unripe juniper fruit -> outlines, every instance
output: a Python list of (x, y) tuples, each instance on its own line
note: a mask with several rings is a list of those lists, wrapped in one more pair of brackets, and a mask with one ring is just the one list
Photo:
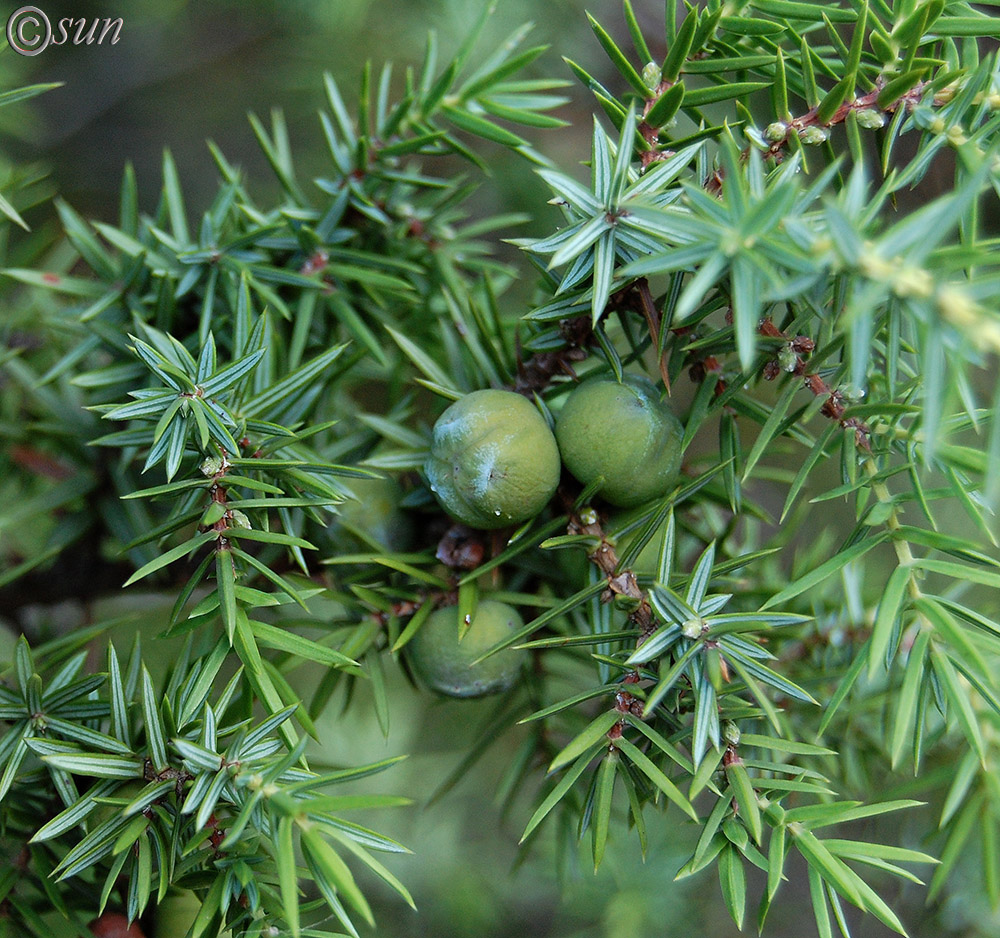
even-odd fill
[(153, 938), (181, 938), (188, 933), (202, 906), (201, 902), (192, 890), (184, 890), (181, 892), (168, 894), (156, 907)]
[(533, 404), (517, 393), (500, 390), (480, 390), (465, 396), (446, 409), (434, 426), (431, 453), (424, 467), (431, 489), (446, 512), (457, 520), (477, 529), (495, 529), (522, 522), (536, 515), (553, 495), (560, 477), (560, 459), (557, 444), (545, 420)]
[(683, 428), (667, 404), (661, 401), (657, 388), (643, 376), (626, 375), (620, 385), (613, 377), (589, 379), (576, 387), (569, 395), (556, 421), (556, 436), (564, 464), (579, 482), (588, 485), (602, 475), (605, 481), (598, 492), (607, 502), (623, 507), (633, 506), (663, 495), (675, 480), (680, 463)]
[(523, 627), (523, 621), (517, 610), (507, 604), (491, 600), (483, 600), (478, 603), (473, 620), (460, 640), (458, 606), (443, 607), (432, 613), (405, 647), (407, 659), (418, 681), (429, 689), (444, 695), (462, 698), (478, 697), (501, 692), (514, 685), (525, 658), (525, 652), (505, 649), (475, 665), (471, 663), (497, 643)]

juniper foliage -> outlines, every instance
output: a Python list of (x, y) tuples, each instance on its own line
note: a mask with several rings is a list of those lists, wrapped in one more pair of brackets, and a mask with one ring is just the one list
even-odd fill
[[(65, 242), (27, 264), (6, 263), (7, 295), (30, 310), (2, 353), (5, 503), (0, 512), (1, 586), (9, 598), (49, 583), (74, 555), (153, 587), (171, 603), (165, 636), (183, 638), (183, 651), (164, 673), (148, 643), (126, 650), (107, 641), (111, 620), (31, 646), (21, 638), (0, 694), (0, 812), (6, 861), (0, 874), (3, 926), (16, 935), (80, 934), (105, 909), (138, 919), (178, 891), (193, 892), (202, 907), (187, 936), (351, 933), (372, 914), (352, 871), (367, 866), (412, 903), (405, 886), (373, 854), (406, 848), (342, 816), (351, 809), (402, 806), (405, 797), (335, 793), (334, 785), (392, 767), (329, 768), (305, 751), (316, 720), (338, 692), (374, 705), (387, 734), (393, 721), (385, 674), (434, 608), (450, 603), (472, 616), (481, 595), (520, 606), (527, 625), (500, 646), (529, 649), (535, 666), (498, 701), (494, 720), (449, 785), (515, 722), (530, 727), (501, 790), (538, 792), (522, 840), (552, 837), (565, 861), (587, 837), (595, 867), (666, 812), (698, 833), (681, 878), (714, 868), (735, 924), (762, 929), (796, 853), (804, 861), (818, 934), (847, 933), (845, 903), (905, 934), (886, 882), (931, 863), (930, 900), (951, 890), (962, 854), (979, 852), (983, 891), (1000, 901), (998, 746), (1000, 619), (995, 514), (1000, 476), (996, 198), (1000, 191), (1000, 71), (983, 38), (1000, 37), (1000, 18), (961, 0), (748, 1), (667, 7), (665, 35), (644, 35), (625, 0), (626, 49), (593, 19), (594, 38), (618, 73), (610, 88), (573, 60), (566, 63), (597, 105), (587, 175), (555, 166), (529, 140), (561, 123), (565, 79), (519, 77), (545, 53), (520, 29), (492, 51), (469, 42), (443, 57), (431, 37), (420, 69), (365, 68), (353, 111), (330, 75), (319, 129), (331, 157), (325, 177), (301, 180), (281, 114), (250, 122), (281, 189), (274, 204), (260, 205), (240, 171), (212, 144), (219, 194), (194, 222), (169, 153), (156, 211), (141, 213), (134, 173), (124, 174), (117, 224), (88, 219), (57, 201)], [(683, 408), (685, 473), (665, 497), (617, 512), (568, 478), (542, 514), (502, 536), (450, 527), (422, 476), (433, 420), (448, 402), (480, 387), (510, 388), (530, 396), (549, 420), (581, 376), (646, 371)], [(548, 237), (517, 239), (524, 263), (499, 262), (493, 248), (520, 218), (471, 216), (467, 199), (499, 147), (540, 174), (564, 220)], [(399, 481), (393, 513), (415, 520), (412, 545), (344, 511), (383, 474)], [(926, 803), (925, 845), (845, 838), (838, 827)], [(510, 298), (527, 271), (534, 280), (527, 314)], [(954, 176), (943, 195), (925, 192), (929, 172)], [(913, 775), (885, 797), (889, 769)], [(324, 666), (318, 683), (299, 679), (307, 662)], [(747, 890), (751, 868), (762, 871), (762, 890)], [(0, 209), (17, 224), (16, 193)]]

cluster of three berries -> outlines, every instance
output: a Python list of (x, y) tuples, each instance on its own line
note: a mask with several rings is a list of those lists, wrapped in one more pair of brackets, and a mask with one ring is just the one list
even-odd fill
[[(584, 486), (596, 483), (599, 496), (615, 506), (630, 507), (664, 495), (675, 480), (680, 460), (682, 427), (651, 382), (642, 376), (628, 376), (620, 383), (609, 377), (592, 378), (575, 387), (559, 411), (553, 435), (545, 418), (527, 398), (506, 390), (475, 391), (451, 405), (435, 424), (431, 454), (425, 467), (432, 490), (449, 516), (476, 529), (497, 529), (521, 523), (537, 515), (552, 498), (560, 479), (562, 464)], [(519, 612), (505, 603), (483, 598), (468, 622), (461, 622), (457, 605), (435, 610), (406, 647), (407, 658), (416, 677), (425, 687), (452, 697), (475, 697), (502, 692), (516, 684), (526, 653), (509, 647), (479, 660), (498, 643), (511, 640), (524, 626)]]

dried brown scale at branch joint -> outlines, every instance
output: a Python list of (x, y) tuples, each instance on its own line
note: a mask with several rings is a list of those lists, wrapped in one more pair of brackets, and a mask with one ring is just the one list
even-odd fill
[(562, 374), (572, 378), (577, 377), (571, 363), (584, 361), (588, 354), (587, 350), (593, 339), (591, 323), (585, 316), (561, 321), (559, 325), (560, 334), (566, 344), (565, 348), (550, 352), (545, 352), (534, 355), (527, 362), (523, 361), (520, 335), (515, 336), (517, 368), (517, 376), (510, 389), (528, 397), (544, 390), (555, 375)]
[[(608, 578), (608, 588), (601, 596), (602, 602), (608, 602), (616, 596), (625, 596), (635, 601), (637, 605), (629, 615), (629, 620), (639, 627), (638, 647), (656, 630), (657, 624), (650, 605), (631, 570), (615, 575), (618, 559), (614, 546), (608, 542), (598, 519), (585, 519), (571, 509), (567, 530), (569, 534), (581, 534), (598, 538), (600, 544), (587, 556)], [(644, 707), (640, 698), (623, 689), (615, 694), (615, 709), (620, 712), (642, 717)], [(612, 742), (623, 735), (624, 721), (617, 721), (605, 735)], [(641, 678), (637, 671), (632, 671), (623, 677), (623, 683), (631, 685), (640, 683)], [(562, 494), (568, 500), (567, 493)]]
[(145, 759), (143, 769), (143, 776), (146, 781), (161, 781), (169, 779), (184, 781), (194, 778), (184, 770), (175, 769), (169, 766), (161, 770), (157, 771), (154, 767), (151, 759)]
[(426, 227), (421, 219), (414, 217), (410, 217), (407, 222), (406, 235), (417, 239), (423, 242), (429, 250), (435, 250), (440, 247), (441, 243), (438, 239), (428, 233)]
[[(159, 771), (155, 769), (151, 760), (147, 758), (144, 762), (143, 769), (143, 779), (148, 782), (155, 782), (169, 780), (174, 780), (174, 793), (178, 799), (184, 796), (184, 784), (195, 778), (185, 770), (173, 768), (169, 766)], [(157, 802), (151, 802), (143, 812), (144, 813), (151, 811), (152, 805)], [(159, 801), (163, 799), (155, 799)]]
[(220, 853), (220, 847), (225, 839), (226, 833), (224, 829), (220, 826), (220, 821), (213, 812), (207, 820), (205, 825), (205, 829), (210, 831), (209, 839), (213, 852), (216, 854)]
[(585, 525), (578, 528), (575, 520), (570, 522), (569, 533), (596, 534), (602, 539), (600, 545), (587, 556), (608, 578), (608, 587), (600, 597), (603, 602), (611, 601), (615, 596), (622, 596), (636, 601), (637, 605), (628, 618), (639, 627), (640, 635), (637, 644), (641, 644), (657, 627), (651, 608), (632, 571), (627, 570), (615, 576), (613, 572), (619, 561), (615, 549), (605, 538), (598, 525)]
[[(690, 367), (689, 372), (690, 380), (696, 383), (702, 382), (709, 372), (720, 375), (717, 381), (714, 393), (716, 398), (727, 390), (727, 384), (721, 376), (723, 368), (719, 360), (713, 355), (708, 355), (703, 359), (694, 361)], [(684, 335), (693, 331), (692, 327), (682, 326), (672, 330), (677, 335)], [(733, 317), (732, 310), (730, 309), (726, 312), (725, 321), (727, 325), (733, 325)]]
[[(228, 508), (228, 490), (222, 483), (227, 473), (232, 467), (228, 460), (228, 453), (220, 448), (220, 455), (210, 460), (206, 459), (202, 465), (202, 471), (210, 476), (213, 480), (209, 490), (211, 502), (222, 506), (225, 510), (221, 517), (212, 524), (200, 529), (213, 531), (217, 534), (216, 551), (222, 551), (228, 549), (229, 541), (224, 535), (232, 528), (236, 516), (241, 514)], [(244, 436), (239, 445), (244, 448), (251, 446), (250, 440)], [(258, 457), (262, 454), (258, 450), (252, 456)]]
[[(723, 370), (720, 362), (715, 356), (709, 355), (703, 359), (694, 362), (689, 369), (689, 377), (692, 382), (697, 383), (704, 381), (708, 374), (712, 373), (721, 375)], [(727, 385), (723, 378), (718, 378), (713, 396), (719, 397), (726, 389)]]
[(786, 343), (779, 352), (778, 357), (767, 362), (764, 367), (763, 375), (766, 380), (773, 380), (784, 371), (803, 375), (805, 369), (804, 358), (815, 350), (815, 341), (806, 335), (799, 335), (789, 338), (775, 326), (769, 318), (765, 318), (758, 324), (758, 333), (765, 337), (781, 339)]
[[(389, 612), (381, 611), (374, 612), (372, 616), (373, 620), (384, 627), (392, 617), (402, 618), (415, 614), (425, 600), (430, 597), (424, 596), (420, 601), (403, 600), (393, 603)], [(454, 604), (449, 602), (448, 597), (454, 597), (454, 601), (457, 602), (457, 593), (446, 593), (439, 596), (443, 600), (442, 605)]]
[[(536, 354), (526, 362), (523, 360), (519, 334), (516, 338), (517, 376), (510, 388), (514, 391), (529, 397), (544, 390), (558, 373), (574, 379), (576, 374), (571, 364), (586, 359), (589, 347), (594, 341), (592, 325), (588, 317), (578, 317), (560, 321), (560, 334), (567, 347), (556, 351)], [(654, 346), (658, 346), (660, 316), (645, 278), (641, 278), (612, 294), (602, 315), (602, 319), (614, 311), (629, 311), (639, 313), (645, 318)], [(661, 362), (660, 372), (668, 391), (670, 387), (665, 362)]]
[[(816, 126), (831, 127), (846, 120), (851, 111), (875, 110), (889, 114), (895, 113), (901, 106), (911, 109), (918, 103), (926, 87), (925, 81), (919, 83), (895, 101), (883, 107), (878, 107), (877, 100), (885, 85), (884, 81), (879, 81), (873, 90), (848, 102), (844, 102), (825, 123), (818, 120), (818, 106), (811, 109), (805, 114), (787, 121), (778, 121), (786, 126), (785, 136), (771, 143), (766, 155), (780, 161), (791, 136), (807, 128)], [(945, 102), (934, 99), (933, 104), (938, 105)], [(749, 152), (749, 148), (742, 153), (744, 160)]]
[(615, 696), (615, 709), (623, 713), (629, 713), (636, 716), (641, 717), (643, 712), (643, 703), (638, 697), (626, 691), (618, 691)]
[(720, 168), (715, 170), (707, 177), (703, 183), (703, 187), (708, 194), (720, 196), (722, 192), (724, 179), (724, 171)]
[[(815, 349), (815, 342), (807, 336), (789, 336), (775, 326), (772, 320), (765, 318), (759, 323), (758, 332), (763, 336), (781, 339), (788, 343), (787, 347), (795, 357), (790, 373), (802, 377), (806, 388), (817, 397), (826, 396), (827, 399), (821, 407), (821, 413), (828, 418), (835, 420), (846, 429), (854, 429), (857, 445), (867, 451), (870, 450), (870, 429), (864, 421), (853, 417), (845, 417), (846, 409), (841, 391), (830, 387), (819, 374), (808, 372), (805, 357)], [(765, 365), (764, 377), (770, 381), (777, 375), (774, 371), (775, 366), (782, 370), (779, 362), (772, 361)]]
[[(850, 111), (861, 111), (874, 110), (890, 114), (895, 112), (901, 105), (911, 110), (918, 103), (926, 86), (923, 81), (895, 101), (881, 109), (877, 108), (877, 99), (885, 84), (879, 83), (874, 90), (849, 102), (842, 104), (830, 119), (823, 124), (817, 118), (818, 106), (801, 116), (787, 121), (778, 120), (777, 124), (786, 127), (785, 135), (772, 142), (764, 154), (777, 162), (782, 162), (790, 137), (809, 127), (831, 127), (845, 121)], [(724, 181), (724, 171), (718, 167), (703, 182), (703, 187), (710, 195), (721, 195)], [(740, 161), (745, 162), (748, 158), (752, 148), (748, 146), (740, 153)], [(932, 103), (935, 107), (947, 102), (946, 99), (935, 97)]]
[[(644, 707), (643, 700), (625, 690), (616, 692), (614, 709), (623, 714), (630, 714), (639, 718), (643, 718)], [(606, 736), (613, 745), (614, 741), (622, 736), (625, 725), (625, 720), (619, 720), (607, 731)], [(637, 672), (632, 672), (624, 677), (624, 683), (636, 683), (641, 679)]]
[(471, 528), (463, 524), (453, 524), (446, 532), (439, 542), (435, 555), (436, 559), (450, 568), (460, 570), (472, 570), (477, 568), (485, 558), (487, 546), (484, 542), (485, 533)]
[[(659, 128), (649, 124), (645, 119), (640, 122), (637, 130), (647, 144), (649, 148), (642, 153), (640, 157), (642, 171), (646, 170), (651, 164), (674, 155), (675, 151), (668, 149), (661, 149), (659, 145)], [(646, 99), (643, 109), (643, 118), (647, 115), (660, 96), (673, 86), (675, 82), (664, 80), (657, 85), (654, 95)]]
[(615, 571), (619, 561), (615, 548), (606, 538), (599, 521), (582, 518), (579, 513), (571, 510), (567, 531), (570, 535), (579, 534), (595, 538), (599, 541), (598, 546), (588, 554), (588, 559), (597, 566), (608, 579), (608, 587), (601, 596), (602, 601), (608, 602), (616, 596), (624, 596), (637, 602), (637, 606), (628, 617), (639, 629), (640, 634), (636, 645), (640, 645), (656, 630), (657, 624), (650, 605), (644, 593), (639, 587), (634, 573), (630, 570), (626, 570), (616, 575)]
[(299, 273), (305, 276), (310, 276), (323, 270), (327, 266), (329, 259), (328, 253), (322, 249), (318, 249), (302, 264)]

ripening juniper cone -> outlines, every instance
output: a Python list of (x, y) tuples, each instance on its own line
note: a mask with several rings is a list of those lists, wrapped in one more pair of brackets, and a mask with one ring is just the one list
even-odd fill
[(202, 905), (196, 894), (190, 889), (167, 894), (156, 907), (154, 938), (179, 938), (187, 934), (197, 917)]
[(526, 656), (523, 650), (505, 649), (476, 664), (471, 663), (497, 643), (523, 627), (523, 620), (515, 608), (499, 601), (482, 600), (478, 604), (470, 625), (460, 639), (457, 605), (444, 607), (433, 612), (405, 647), (407, 659), (418, 681), (430, 690), (449, 696), (463, 698), (478, 697), (505, 691), (514, 685)]
[(560, 475), (559, 449), (548, 424), (535, 406), (520, 394), (502, 390), (482, 390), (468, 394), (448, 407), (434, 425), (431, 452), (425, 467), (431, 489), (446, 512), (455, 519), (477, 529), (497, 529), (528, 520), (540, 511), (554, 494)]
[(586, 487), (601, 475), (605, 479), (598, 493), (607, 501), (621, 507), (630, 507), (664, 495), (676, 479), (681, 459), (682, 426), (651, 381), (640, 375), (625, 375), (621, 384), (612, 377), (591, 378), (578, 385), (569, 395), (556, 421), (556, 435), (563, 462), (575, 478)]

